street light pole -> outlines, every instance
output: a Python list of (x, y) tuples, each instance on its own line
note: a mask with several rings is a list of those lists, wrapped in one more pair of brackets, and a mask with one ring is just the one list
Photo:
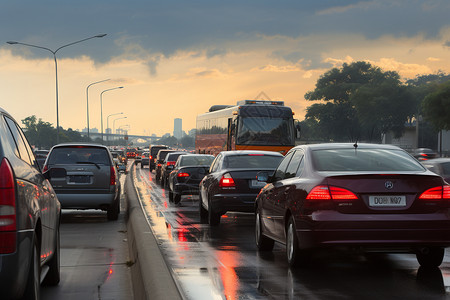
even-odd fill
[(7, 43), (11, 45), (22, 45), (37, 48), (46, 50), (52, 53), (53, 55), (54, 60), (55, 64), (56, 86), (56, 108), (57, 130), (57, 145), (59, 142), (59, 110), (58, 89), (58, 79), (57, 62), (56, 53), (61, 49), (90, 39), (97, 38), (101, 38), (107, 35), (105, 34), (100, 34), (94, 36), (77, 41), (64, 45), (60, 47), (55, 50), (52, 50), (48, 48), (40, 46), (13, 41), (8, 41)]
[[(107, 116), (107, 126), (106, 130), (108, 130), (109, 126), (109, 117), (116, 115), (123, 114), (123, 112), (121, 112), (119, 113), (111, 114)], [(108, 143), (109, 139), (107, 135), (107, 139), (106, 140), (108, 145)]]
[(103, 143), (103, 120), (102, 103), (102, 96), (104, 92), (105, 94), (105, 92), (117, 89), (121, 89), (124, 87), (122, 86), (118, 87), (117, 87), (105, 90), (101, 92), (100, 97), (101, 114), (101, 133), (102, 145)]
[(124, 117), (118, 118), (113, 120), (113, 134), (115, 130), (115, 121), (122, 119), (126, 119), (127, 117), (126, 116)]
[(87, 105), (86, 104), (87, 110), (87, 134), (88, 140), (90, 137), (89, 118), (89, 105), (88, 90), (90, 86), (107, 81), (111, 80), (110, 79), (106, 79), (106, 80), (99, 81), (89, 84), (86, 89)]

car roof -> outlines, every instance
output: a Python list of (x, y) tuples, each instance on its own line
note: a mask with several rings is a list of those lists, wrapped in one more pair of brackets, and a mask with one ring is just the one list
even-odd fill
[(100, 144), (92, 143), (79, 143), (73, 142), (75, 143), (64, 143), (58, 144), (53, 146), (52, 149), (62, 147), (72, 147), (76, 146), (85, 147), (92, 147), (103, 148), (108, 150), (110, 149), (106, 146)]
[(272, 155), (277, 156), (283, 156), (281, 153), (272, 151), (254, 150), (236, 150), (232, 151), (222, 151), (221, 154), (225, 156), (241, 155), (256, 154)]
[(323, 143), (319, 144), (314, 144), (300, 145), (293, 148), (294, 149), (308, 148), (312, 150), (318, 150), (339, 149), (380, 149), (403, 150), (399, 147), (394, 145), (386, 144), (381, 144), (361, 143)]

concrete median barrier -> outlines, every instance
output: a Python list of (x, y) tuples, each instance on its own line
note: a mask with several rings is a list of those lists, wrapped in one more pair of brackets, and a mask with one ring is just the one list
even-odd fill
[(127, 202), (127, 228), (130, 259), (133, 264), (131, 267), (131, 276), (133, 284), (134, 298), (139, 299), (165, 300), (170, 299), (184, 299), (179, 291), (171, 271), (167, 265), (163, 255), (160, 250), (156, 239), (153, 234), (151, 227), (146, 218), (141, 207), (134, 185), (134, 177), (135, 169), (132, 165), (125, 181), (125, 198)]

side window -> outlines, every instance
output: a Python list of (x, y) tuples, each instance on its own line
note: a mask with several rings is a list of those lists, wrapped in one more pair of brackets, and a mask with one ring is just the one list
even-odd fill
[(8, 143), (11, 148), (14, 152), (17, 157), (21, 157), (20, 156), (16, 141), (15, 141), (12, 133), (9, 129), (9, 127), (6, 123), (6, 121), (7, 120), (3, 119), (5, 121), (4, 125), (5, 124), (6, 137), (8, 138)]
[(275, 172), (274, 177), (274, 178), (276, 181), (281, 180), (285, 178), (285, 172), (288, 165), (295, 151), (291, 151), (293, 152), (289, 152), (280, 163), (280, 164)]
[(36, 161), (35, 156), (32, 149), (31, 148), (26, 137), (25, 136), (23, 132), (20, 128), (18, 128), (19, 132), (20, 133), (23, 140), (26, 148), (28, 152), (32, 165), (37, 166), (38, 166), (37, 162)]
[(19, 130), (16, 125), (15, 122), (7, 117), (5, 117), (6, 121), (11, 132), (16, 142), (17, 147), (19, 151), (20, 158), (31, 165), (32, 163), (24, 142), (19, 131)]
[(300, 151), (295, 151), (294, 155), (293, 155), (291, 160), (288, 166), (287, 167), (285, 175), (285, 178), (291, 178), (296, 176), (297, 175), (297, 171), (299, 168), (300, 163), (302, 160), (303, 156), (303, 152), (299, 150)]
[(218, 154), (217, 156), (211, 165), (210, 169), (210, 173), (217, 171), (217, 170), (219, 166), (219, 161), (221, 161), (222, 155)]

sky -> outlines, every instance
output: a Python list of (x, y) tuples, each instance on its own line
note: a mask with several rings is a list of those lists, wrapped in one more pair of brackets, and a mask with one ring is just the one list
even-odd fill
[[(264, 94), (271, 100), (281, 100), (291, 107), (299, 120), (303, 120), (307, 107), (313, 103), (304, 99), (305, 92), (313, 90), (319, 77), (332, 68), (356, 61), (366, 61), (387, 71), (397, 71), (403, 79), (440, 72), (450, 73), (450, 0), (376, 0), (370, 1), (320, 0), (282, 0), (278, 1), (260, 0), (168, 0), (164, 1), (144, 0), (125, 1), (111, 0), (1, 0), (0, 5), (0, 107), (9, 112), (18, 121), (32, 115), (56, 126), (56, 84), (55, 63), (51, 51), (27, 46), (6, 44), (12, 41), (48, 48), (53, 51), (68, 44), (101, 34), (108, 34), (101, 38), (94, 38), (59, 49), (56, 53), (58, 70), (59, 125), (66, 129), (82, 130), (87, 127), (87, 107), (89, 111), (89, 129), (101, 129), (101, 101), (104, 127), (128, 129), (130, 134), (144, 135), (173, 133), (174, 118), (182, 118), (184, 132), (195, 128), (196, 116), (207, 111), (211, 105), (224, 104), (231, 105), (242, 99), (253, 99)], [(90, 86), (87, 93), (87, 88), (92, 82), (107, 81)]]

